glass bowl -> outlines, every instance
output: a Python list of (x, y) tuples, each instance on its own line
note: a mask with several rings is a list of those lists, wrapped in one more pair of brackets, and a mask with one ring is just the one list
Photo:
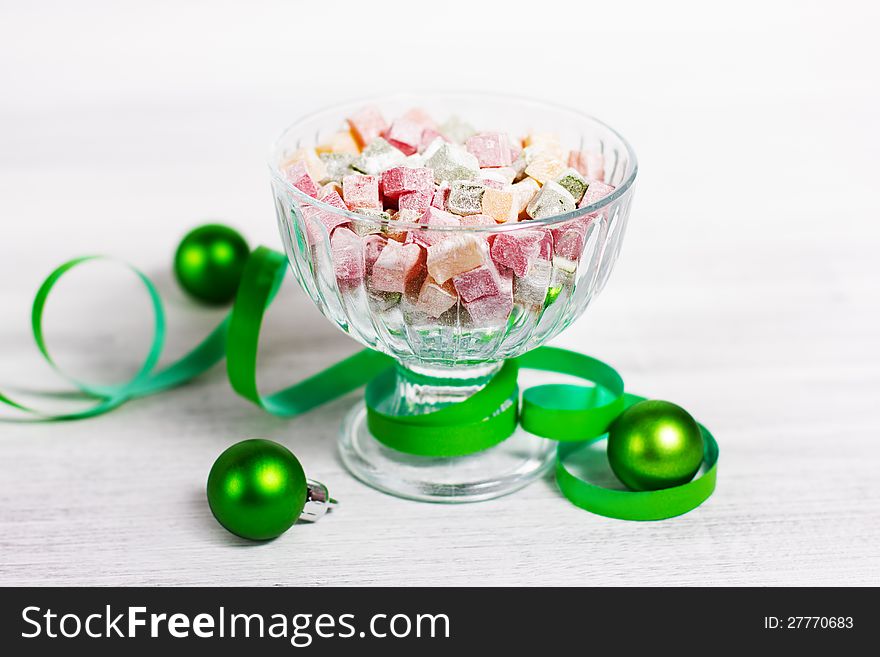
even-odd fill
[[(638, 163), (631, 147), (614, 129), (583, 113), (523, 98), (471, 93), (401, 94), (337, 105), (305, 117), (289, 127), (274, 145), (269, 163), (280, 233), (293, 271), (302, 288), (331, 323), (362, 344), (392, 356), (397, 362), (397, 390), (384, 401), (384, 411), (396, 414), (422, 414), (459, 401), (481, 388), (500, 368), (502, 362), (544, 344), (571, 324), (605, 285), (620, 251), (632, 199)], [(345, 118), (367, 105), (377, 106), (386, 117), (398, 116), (414, 106), (441, 120), (456, 115), (481, 129), (502, 131), (519, 136), (533, 131), (553, 131), (566, 148), (603, 155), (604, 165), (595, 177), (615, 189), (607, 196), (562, 215), (486, 226), (426, 226), (404, 217), (395, 220), (358, 214), (318, 200), (290, 184), (281, 166), (296, 149), (321, 145), (345, 125)], [(364, 405), (359, 401), (344, 422), (338, 446), (342, 460), (353, 476), (378, 489), (406, 498), (442, 502), (477, 501), (513, 492), (541, 475), (553, 463), (554, 443), (519, 429), (511, 438), (482, 452), (460, 457), (423, 457), (396, 452), (376, 440), (367, 429)], [(486, 258), (496, 240), (538, 239), (540, 252), (524, 272), (499, 267), (502, 294), (467, 301), (460, 296), (449, 308), (443, 289), (426, 289), (425, 246), (443, 242)], [(375, 262), (386, 249), (413, 274), (395, 291), (381, 279)]]

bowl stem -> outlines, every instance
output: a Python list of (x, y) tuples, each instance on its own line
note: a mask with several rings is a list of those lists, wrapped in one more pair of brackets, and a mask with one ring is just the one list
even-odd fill
[(393, 396), (387, 400), (388, 412), (398, 415), (411, 415), (428, 413), (449, 405), (460, 402), (484, 387), (501, 368), (503, 361), (494, 361), (475, 365), (438, 366), (417, 364), (406, 362), (398, 362), (396, 376), (396, 384)]

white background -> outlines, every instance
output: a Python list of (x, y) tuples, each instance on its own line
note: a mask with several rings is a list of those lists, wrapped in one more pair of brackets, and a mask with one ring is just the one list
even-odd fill
[[(711, 427), (722, 445), (718, 489), (712, 500), (686, 516), (659, 523), (631, 523), (592, 516), (569, 505), (547, 479), (505, 499), (468, 506), (429, 506), (384, 496), (354, 481), (340, 466), (333, 447), (339, 421), (356, 394), (292, 422), (269, 417), (231, 393), (221, 367), (184, 389), (136, 402), (106, 416), (77, 424), (0, 424), (0, 584), (880, 584), (880, 309), (880, 197), (876, 180), (880, 145), (876, 3), (808, 2), (419, 3), (409, 2), (1, 2), (0, 35), (0, 388), (7, 393), (62, 386), (36, 354), (27, 326), (32, 293), (55, 264), (75, 255), (104, 252), (132, 262), (158, 279), (170, 313), (169, 357), (185, 352), (218, 317), (184, 300), (167, 273), (173, 248), (186, 229), (208, 218), (239, 226), (253, 244), (279, 245), (263, 157), (276, 134), (299, 115), (332, 102), (397, 89), (484, 89), (529, 95), (585, 110), (613, 124), (636, 146), (642, 170), (622, 258), (603, 295), (556, 344), (587, 351), (617, 366), (633, 391), (680, 402)], [(230, 443), (252, 435), (278, 439), (295, 451), (311, 476), (325, 481), (343, 504), (331, 516), (267, 544), (250, 545), (227, 534), (210, 518), (203, 485), (213, 459)], [(95, 268), (64, 281), (49, 312), (50, 343), (62, 363), (81, 374), (111, 378), (132, 368), (149, 334), (149, 316), (139, 288), (117, 270)], [(353, 351), (356, 345), (330, 327), (294, 285), (288, 285), (265, 328), (262, 376), (266, 387), (293, 381)]]

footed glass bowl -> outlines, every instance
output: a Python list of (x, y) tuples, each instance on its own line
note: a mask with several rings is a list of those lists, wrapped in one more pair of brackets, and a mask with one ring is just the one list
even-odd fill
[[(331, 322), (362, 344), (392, 356), (398, 362), (396, 392), (384, 401), (384, 411), (399, 414), (427, 413), (464, 399), (487, 383), (504, 361), (542, 345), (570, 325), (604, 286), (620, 251), (632, 199), (638, 163), (631, 147), (615, 130), (585, 114), (531, 100), (471, 93), (398, 95), (335, 106), (305, 117), (288, 128), (273, 147), (269, 163), (280, 231), (293, 272), (303, 289)], [(533, 130), (556, 133), (565, 148), (600, 155), (603, 163), (589, 173), (613, 189), (606, 196), (562, 215), (490, 225), (452, 226), (422, 224), (403, 213), (397, 218), (365, 216), (316, 199), (292, 185), (283, 169), (292, 152), (326, 143), (346, 125), (345, 119), (366, 105), (375, 105), (389, 119), (417, 106), (441, 121), (454, 115), (479, 128), (522, 136)], [(345, 419), (339, 443), (340, 456), (351, 474), (377, 489), (407, 498), (440, 502), (463, 502), (487, 499), (513, 492), (541, 475), (553, 461), (555, 443), (519, 430), (511, 438), (482, 452), (460, 457), (422, 457), (397, 452), (380, 443), (368, 431), (363, 403), (359, 401)], [(458, 295), (450, 279), (432, 288), (425, 279), (449, 274), (461, 259), (483, 258), (502, 290), (497, 294), (468, 300)], [(536, 241), (540, 246), (527, 267), (508, 268), (493, 261), (495, 240), (502, 244)], [(404, 267), (407, 272), (398, 290), (387, 279), (388, 267)], [(433, 249), (434, 261), (425, 257), (428, 246), (446, 242), (450, 258)]]

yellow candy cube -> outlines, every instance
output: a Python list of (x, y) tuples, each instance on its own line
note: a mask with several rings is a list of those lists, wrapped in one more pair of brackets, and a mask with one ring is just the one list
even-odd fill
[(466, 234), (462, 235), (454, 235), (427, 247), (427, 271), (441, 285), (455, 276), (476, 268), (483, 264), (488, 255), (485, 251), (485, 242), (474, 236)]
[(346, 130), (334, 134), (324, 143), (316, 147), (317, 154), (336, 152), (334, 153), (346, 153), (358, 155), (360, 152), (357, 142), (350, 131)]
[(533, 159), (525, 169), (525, 173), (542, 185), (557, 178), (566, 168), (566, 164), (559, 159), (542, 154)]
[(565, 154), (559, 136), (554, 133), (532, 133), (523, 140), (523, 146), (529, 149), (530, 152), (539, 154), (559, 160), (564, 160)]
[(322, 186), (319, 194), (319, 198), (322, 199), (328, 195), (334, 192), (342, 197), (343, 189), (340, 183), (332, 181)]
[(517, 215), (521, 217), (524, 215), (527, 206), (532, 199), (539, 190), (540, 186), (534, 178), (526, 177), (521, 181), (512, 185), (509, 190), (514, 194), (515, 200), (515, 207)]
[(509, 191), (499, 190), (492, 188), (486, 188), (482, 196), (482, 214), (491, 217), (498, 223), (503, 223), (509, 221), (515, 221), (518, 215), (516, 198), (513, 192)]

